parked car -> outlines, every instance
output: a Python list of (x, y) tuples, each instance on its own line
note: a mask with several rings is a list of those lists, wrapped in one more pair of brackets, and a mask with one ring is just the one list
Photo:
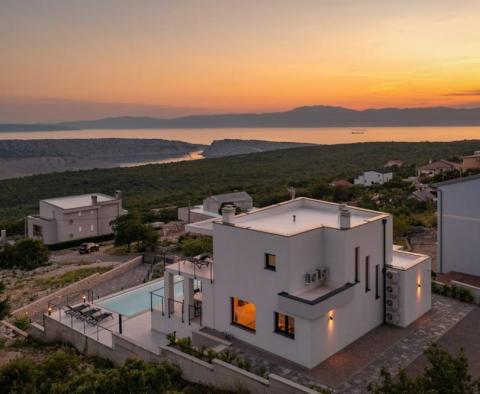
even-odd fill
[(99, 251), (100, 247), (99, 244), (93, 243), (82, 243), (79, 249), (79, 253), (82, 254), (87, 254), (92, 252)]

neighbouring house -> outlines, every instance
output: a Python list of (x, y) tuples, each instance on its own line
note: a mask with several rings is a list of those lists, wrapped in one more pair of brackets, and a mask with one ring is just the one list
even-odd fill
[(431, 161), (426, 165), (417, 167), (417, 176), (428, 176), (432, 177), (438, 175), (442, 173), (449, 172), (454, 170), (461, 169), (461, 165), (456, 163), (445, 160)]
[(331, 182), (329, 185), (330, 187), (341, 188), (349, 188), (353, 186), (352, 183), (347, 180), (343, 179), (339, 179), (341, 180), (336, 180)]
[(406, 163), (402, 160), (390, 160), (383, 166), (386, 168), (397, 167), (401, 167)]
[(354, 185), (370, 186), (376, 184), (383, 184), (392, 180), (393, 178), (393, 172), (367, 171), (361, 175), (357, 176), (354, 180)]
[(213, 236), (213, 259), (193, 261), (181, 261), (166, 266), (163, 293), (160, 303), (151, 309), (151, 330), (165, 334), (175, 331), (183, 334), (206, 327), (308, 368), (312, 368), (382, 323), (388, 323), (405, 327), (429, 310), (431, 306), (431, 261), (429, 256), (394, 250), (391, 215), (385, 213), (305, 198), (298, 198), (237, 216), (233, 206), (224, 206), (221, 219), (186, 225), (186, 230)]
[(203, 200), (203, 204), (189, 207), (182, 207), (178, 209), (178, 219), (187, 223), (193, 223), (209, 219), (219, 218), (221, 207), (227, 204), (233, 205), (241, 212), (247, 212), (253, 208), (253, 201), (250, 195), (244, 191), (238, 192), (228, 193), (211, 196)]
[(480, 276), (480, 178), (480, 174), (467, 177), (454, 179), (436, 184), (438, 200), (437, 206), (438, 214), (438, 255), (439, 269), (441, 273), (447, 273), (451, 271)]
[(434, 188), (426, 187), (425, 188), (421, 188), (412, 192), (412, 195), (410, 196), (420, 202), (436, 201), (437, 197), (436, 195), (436, 191)]
[(479, 169), (480, 167), (480, 151), (475, 151), (473, 155), (465, 156), (463, 158), (462, 168), (463, 170), (474, 169)]
[(27, 217), (27, 235), (32, 238), (42, 240), (45, 244), (50, 245), (75, 240), (94, 237), (111, 234), (112, 230), (111, 222), (126, 212), (122, 207), (122, 203), (121, 192), (117, 191), (114, 197), (98, 193), (63, 197), (40, 200), (39, 205), (39, 215), (31, 215)]

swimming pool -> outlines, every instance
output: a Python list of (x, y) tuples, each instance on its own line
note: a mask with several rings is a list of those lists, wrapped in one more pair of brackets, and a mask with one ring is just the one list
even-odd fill
[[(99, 301), (95, 304), (110, 311), (129, 317), (150, 309), (150, 305), (151, 301), (150, 292), (155, 291), (155, 294), (162, 296), (164, 295), (164, 279), (155, 281), (111, 297)], [(183, 280), (181, 276), (176, 276), (175, 279), (175, 298), (183, 298)], [(154, 296), (152, 300), (154, 306), (161, 304), (163, 298)]]

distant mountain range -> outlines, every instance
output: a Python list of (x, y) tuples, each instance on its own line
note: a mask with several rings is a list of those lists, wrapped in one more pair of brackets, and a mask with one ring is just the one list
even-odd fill
[(148, 117), (117, 117), (94, 120), (75, 121), (59, 123), (52, 125), (4, 125), (0, 124), (0, 131), (34, 131), (35, 127), (37, 131), (65, 129), (150, 129), (173, 128), (225, 128), (300, 127), (353, 127), (398, 126), (473, 126), (480, 125), (480, 108), (458, 108), (440, 107), (418, 108), (390, 108), (359, 110), (354, 110), (340, 107), (322, 106), (306, 106), (283, 112), (263, 113), (204, 115), (195, 115), (169, 119), (164, 119)]

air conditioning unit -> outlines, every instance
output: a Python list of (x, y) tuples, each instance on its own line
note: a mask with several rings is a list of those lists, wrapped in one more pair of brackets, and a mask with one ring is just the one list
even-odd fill
[(387, 298), (386, 301), (386, 307), (387, 311), (398, 311), (399, 307), (399, 300), (397, 299), (393, 299)]
[(386, 275), (386, 279), (387, 283), (391, 283), (394, 284), (398, 283), (399, 279), (399, 273), (396, 271), (391, 270), (387, 270)]
[(387, 312), (386, 315), (386, 322), (390, 324), (398, 324), (400, 319), (399, 313), (397, 312)]
[(318, 273), (315, 269), (315, 271), (311, 271), (306, 273), (304, 277), (304, 280), (305, 284), (309, 284), (317, 282), (318, 278)]
[(321, 268), (317, 269), (318, 276), (318, 280), (322, 282), (326, 281), (328, 277), (328, 274), (329, 272), (327, 267), (319, 267)]
[(399, 286), (394, 284), (391, 284), (386, 286), (386, 297), (389, 298), (397, 298), (399, 294)]

